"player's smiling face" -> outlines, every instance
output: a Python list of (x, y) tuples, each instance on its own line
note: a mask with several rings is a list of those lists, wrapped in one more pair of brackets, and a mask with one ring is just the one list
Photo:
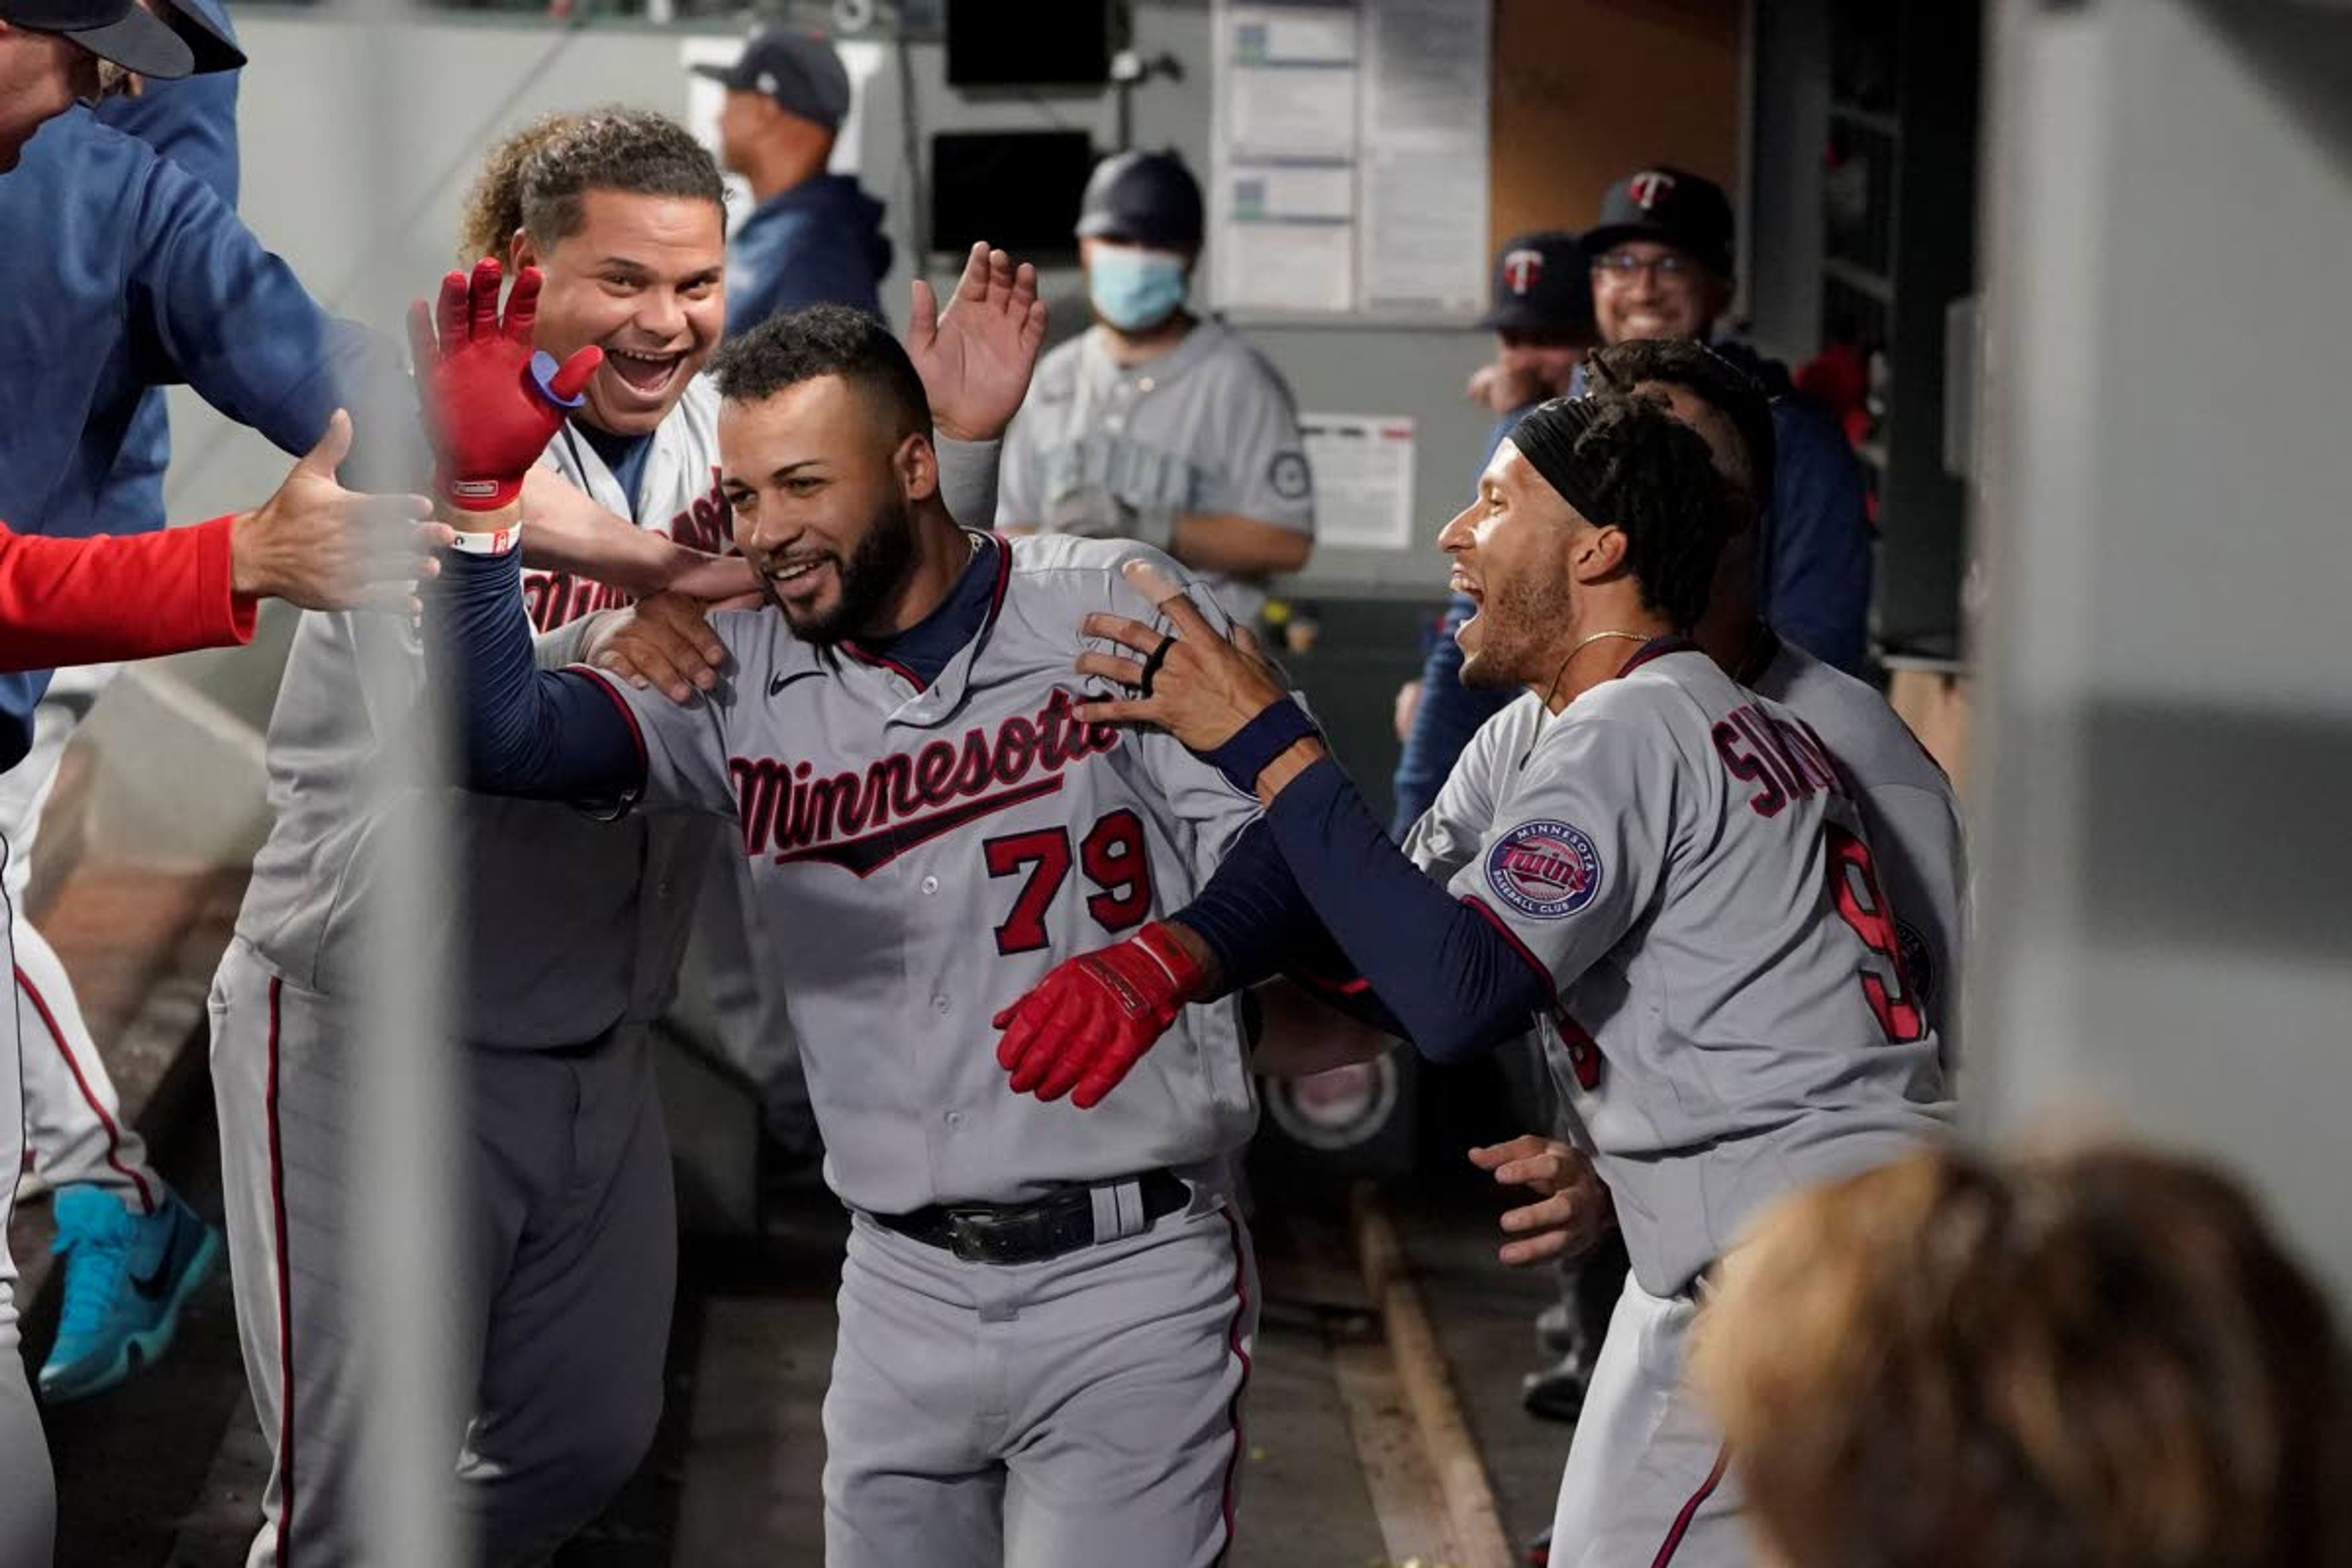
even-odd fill
[(1507, 438), (1480, 477), (1478, 497), (1442, 530), (1438, 543), (1452, 560), (1451, 587), (1472, 599), (1478, 610), (1455, 634), (1465, 659), (1459, 678), (1467, 688), (1493, 689), (1543, 681), (1552, 676), (1573, 622), (1574, 559), (1582, 541), (1597, 531), (1568, 505)]
[[(1729, 283), (1676, 247), (1648, 240), (1627, 240), (1613, 247), (1591, 269), (1594, 314), (1602, 342), (1612, 344), (1633, 340), (1703, 339), (1731, 299)], [(1621, 259), (1631, 266), (1612, 266), (1608, 263)]]
[(591, 190), (583, 196), (580, 227), (541, 253), (527, 239), (518, 247), (518, 263), (538, 265), (545, 276), (533, 342), (560, 362), (583, 346), (596, 344), (605, 358), (587, 386), (584, 416), (597, 427), (620, 435), (648, 434), (667, 416), (716, 347), (723, 328), (724, 225), (720, 207), (698, 198)]
[(936, 492), (936, 463), (929, 442), (915, 435), (896, 439), (875, 401), (839, 375), (822, 375), (787, 386), (758, 403), (722, 402), (718, 428), (722, 487), (732, 510), (736, 542), (761, 576), (763, 589), (803, 640), (823, 644), (901, 629), (918, 549), (912, 504)]

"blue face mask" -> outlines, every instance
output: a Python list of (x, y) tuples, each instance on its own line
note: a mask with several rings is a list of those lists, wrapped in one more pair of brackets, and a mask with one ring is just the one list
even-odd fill
[(1139, 247), (1105, 246), (1096, 248), (1089, 264), (1087, 281), (1091, 303), (1104, 321), (1123, 331), (1139, 331), (1160, 324), (1182, 305), (1187, 289), (1184, 258), (1178, 254)]

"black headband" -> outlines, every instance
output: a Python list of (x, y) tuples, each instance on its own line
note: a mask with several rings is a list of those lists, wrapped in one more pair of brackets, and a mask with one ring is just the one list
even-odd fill
[(1605, 403), (1594, 398), (1569, 399), (1555, 398), (1534, 408), (1513, 427), (1508, 438), (1553, 489), (1582, 516), (1598, 526), (1612, 526), (1615, 520), (1601, 515), (1601, 484), (1605, 469), (1589, 458), (1579, 458), (1577, 448), (1582, 437), (1597, 420)]

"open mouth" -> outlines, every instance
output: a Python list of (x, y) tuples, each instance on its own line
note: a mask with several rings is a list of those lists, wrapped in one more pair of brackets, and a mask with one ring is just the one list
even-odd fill
[(772, 587), (779, 596), (804, 597), (819, 585), (821, 569), (830, 564), (830, 556), (811, 556), (775, 563), (768, 569), (767, 575)]
[(651, 353), (618, 349), (607, 349), (604, 363), (632, 391), (647, 397), (656, 396), (666, 390), (682, 365), (685, 356), (682, 353)]

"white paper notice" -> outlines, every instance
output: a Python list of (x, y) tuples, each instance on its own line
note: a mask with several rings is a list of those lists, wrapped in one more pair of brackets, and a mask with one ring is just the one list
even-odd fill
[(1315, 489), (1317, 545), (1405, 551), (1412, 546), (1416, 428), (1411, 417), (1302, 413), (1298, 417)]
[(1481, 304), (1486, 283), (1490, 16), (1486, 6), (1465, 6), (1449, 0), (1366, 0), (1364, 30), (1363, 144), (1360, 153), (1359, 295), (1364, 306), (1448, 310), (1475, 310)]
[(1357, 121), (1356, 16), (1351, 10), (1306, 6), (1233, 5), (1222, 13), (1218, 87), (1224, 101), (1223, 142), (1235, 154), (1313, 154), (1348, 156), (1355, 152)]

